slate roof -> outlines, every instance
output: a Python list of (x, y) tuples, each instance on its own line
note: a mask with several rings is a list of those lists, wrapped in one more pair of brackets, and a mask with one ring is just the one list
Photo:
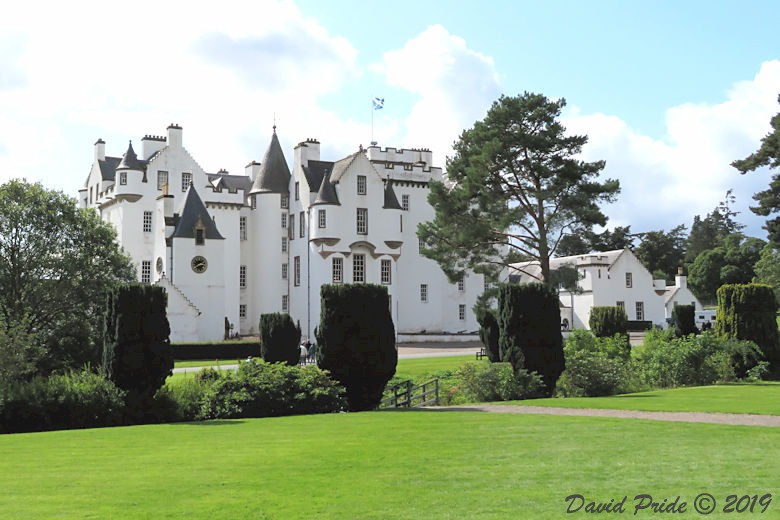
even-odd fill
[(331, 174), (329, 169), (325, 171), (316, 199), (311, 205), (329, 204), (334, 205), (340, 205), (335, 187), (330, 181)]
[(285, 158), (275, 131), (274, 132), (271, 141), (263, 159), (260, 168), (252, 186), (250, 193), (289, 193), (289, 183), (291, 175), (287, 162)]
[(317, 192), (320, 188), (326, 171), (328, 172), (332, 171), (334, 163), (327, 161), (310, 160), (307, 165), (302, 168), (308, 184), (310, 192)]
[(126, 169), (139, 170), (144, 171), (148, 162), (147, 161), (139, 160), (136, 153), (134, 151), (132, 145), (132, 141), (130, 141), (128, 148), (119, 164), (116, 168), (117, 170), (122, 169)]
[(98, 160), (99, 167), (101, 172), (101, 179), (104, 181), (115, 181), (115, 176), (116, 170), (122, 158), (116, 157), (111, 157), (107, 156), (104, 160)]
[(394, 190), (392, 182), (388, 177), (385, 187), (384, 194), (384, 202), (383, 209), (397, 209), (401, 210), (403, 209), (399, 202)]
[(208, 179), (212, 186), (230, 190), (241, 190), (248, 192), (252, 186), (252, 181), (247, 175), (231, 175), (220, 173), (215, 174), (207, 174)]
[(333, 168), (331, 174), (331, 183), (338, 183), (343, 175), (351, 164), (358, 156), (358, 155), (366, 153), (362, 150), (360, 150), (340, 160), (333, 163)]
[(224, 237), (220, 234), (216, 225), (194, 187), (190, 186), (188, 189), (183, 207), (180, 212), (180, 216), (173, 234), (173, 238), (195, 238), (195, 228), (199, 221), (203, 225), (205, 230), (204, 235), (205, 239), (224, 239)]

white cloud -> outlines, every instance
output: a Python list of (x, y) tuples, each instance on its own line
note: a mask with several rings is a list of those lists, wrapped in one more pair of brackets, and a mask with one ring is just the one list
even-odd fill
[(406, 130), (402, 140), (405, 146), (427, 147), (433, 150), (440, 164), (444, 164), (444, 156), (452, 154), (452, 144), (458, 137), (463, 129), (471, 127), (475, 121), (483, 118), (489, 106), (500, 94), (499, 80), (492, 58), (469, 48), (465, 40), (449, 33), (442, 25), (432, 25), (419, 35), (409, 40), (403, 48), (385, 53), (382, 62), (373, 66), (374, 70), (383, 73), (389, 85), (402, 88), (416, 94), (418, 98), (405, 121)]
[(748, 208), (753, 193), (765, 189), (769, 181), (768, 175), (759, 173), (742, 176), (729, 164), (734, 160), (743, 158), (757, 149), (761, 138), (769, 131), (769, 120), (778, 111), (777, 96), (780, 91), (780, 61), (765, 62), (752, 80), (739, 82), (728, 92), (725, 101), (715, 104), (686, 104), (670, 108), (666, 113), (666, 138), (662, 140), (639, 134), (617, 117), (601, 114), (580, 115), (575, 108), (567, 114), (566, 125), (572, 133), (589, 135), (589, 142), (582, 153), (587, 160), (605, 159), (607, 163), (603, 176), (620, 179), (622, 190), (618, 202), (607, 208), (611, 226), (631, 224), (633, 231), (669, 229), (679, 224), (690, 226), (694, 215), (708, 214), (723, 199), (728, 189), (733, 189), (737, 198), (736, 207), (741, 213), (737, 220), (747, 223), (749, 233), (764, 237), (760, 227), (762, 219), (752, 214)]

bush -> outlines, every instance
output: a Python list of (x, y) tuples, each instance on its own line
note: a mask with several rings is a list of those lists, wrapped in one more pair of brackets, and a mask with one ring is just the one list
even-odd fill
[(770, 365), (770, 370), (776, 373), (780, 372), (780, 346), (778, 342), (778, 329), (776, 318), (777, 302), (771, 286), (760, 284), (728, 284), (720, 287), (717, 292), (718, 302), (717, 320), (715, 328), (717, 336), (751, 341), (758, 345), (766, 360)]
[(673, 338), (673, 330), (665, 333), (647, 333), (644, 347), (635, 349), (637, 359), (643, 380), (651, 386), (664, 388), (694, 385), (706, 385), (718, 382), (726, 382), (747, 377), (750, 370), (758, 364), (761, 358), (761, 354), (757, 346), (751, 342), (719, 338), (712, 333), (706, 332), (698, 336), (689, 336), (682, 338)]
[(565, 368), (565, 364), (560, 327), (560, 305), (557, 293), (554, 289), (544, 284), (533, 283), (521, 285), (507, 284), (500, 286), (498, 298), (499, 314), (498, 318), (501, 361), (510, 362), (515, 372), (522, 368), (530, 372), (536, 372), (543, 378), (546, 395), (551, 395), (558, 378)]
[(284, 362), (291, 366), (296, 365), (300, 362), (300, 346), (301, 331), (300, 326), (295, 324), (289, 314), (284, 313), (261, 314), (259, 325), (262, 358), (270, 363), (277, 362)]
[(695, 305), (675, 305), (672, 313), (672, 317), (674, 324), (675, 335), (678, 337), (683, 337), (692, 334), (698, 333), (695, 323)]
[(627, 335), (628, 326), (628, 319), (625, 311), (623, 307), (615, 306), (596, 306), (591, 309), (589, 320), (589, 326), (592, 333), (598, 337), (611, 337), (617, 334)]
[(559, 380), (556, 389), (556, 393), (563, 396), (602, 396), (625, 392), (632, 389), (632, 373), (630, 364), (631, 348), (626, 335), (618, 334), (612, 337), (597, 338), (587, 330), (574, 330), (563, 344), (566, 361), (566, 369)]
[(317, 340), (317, 363), (320, 368), (330, 371), (333, 377), (345, 387), (350, 410), (354, 411), (375, 409), (379, 404), (386, 384), (395, 374), (398, 356), (395, 344), (395, 331), (390, 312), (387, 288), (383, 286), (363, 283), (343, 285), (339, 284), (324, 284), (321, 288), (321, 312), (320, 323), (315, 332)]
[(164, 288), (140, 284), (129, 284), (112, 288), (108, 293), (104, 318), (104, 337), (103, 370), (107, 377), (120, 388), (126, 391), (128, 400), (133, 403), (133, 407), (140, 409), (144, 401), (152, 397), (172, 373), (174, 362), (169, 340), (170, 327), (166, 315), (166, 296)]
[(513, 370), (511, 364), (503, 362), (493, 363), (485, 363), (467, 362), (455, 373), (460, 383), (459, 387), (464, 393), (465, 401), (482, 402), (516, 400), (538, 397), (543, 395), (544, 389), (542, 378), (537, 373), (530, 373), (523, 369)]
[(488, 308), (479, 317), (479, 322), (480, 326), (479, 335), (488, 357), (490, 361), (495, 363), (500, 361), (499, 340), (499, 327), (494, 312)]
[(230, 372), (222, 374), (219, 378), (206, 386), (202, 399), (199, 419), (262, 417), (335, 412), (345, 408), (344, 389), (325, 372), (312, 365), (303, 367), (253, 360), (241, 364), (237, 373)]
[(37, 377), (28, 382), (18, 383), (10, 386), (0, 400), (0, 431), (7, 433), (112, 426), (121, 424), (124, 411), (124, 393), (111, 382), (101, 376), (87, 370), (57, 375), (53, 375), (47, 378)]

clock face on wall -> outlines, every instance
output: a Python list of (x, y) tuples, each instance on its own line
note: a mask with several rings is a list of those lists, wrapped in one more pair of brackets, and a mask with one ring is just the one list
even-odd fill
[(202, 256), (196, 256), (192, 259), (191, 264), (192, 270), (197, 273), (201, 273), (205, 272), (208, 266), (207, 260)]

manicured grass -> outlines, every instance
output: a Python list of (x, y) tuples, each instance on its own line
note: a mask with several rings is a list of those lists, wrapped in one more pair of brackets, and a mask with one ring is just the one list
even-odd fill
[[(690, 505), (697, 493), (710, 492), (721, 505), (728, 494), (775, 494), (780, 487), (778, 429), (768, 428), (593, 418), (452, 412), (415, 411), (407, 412), (378, 412), (89, 430), (0, 436), (0, 511), (5, 519), (49, 518), (324, 519), (450, 519), (566, 518), (564, 497), (577, 492), (600, 502), (628, 495), (629, 508), (636, 494), (649, 493), (658, 501), (680, 495)], [(772, 503), (766, 514), (739, 517), (778, 518), (780, 503)], [(640, 517), (657, 518), (646, 511)], [(692, 510), (683, 517), (698, 516)]]
[(422, 377), (446, 370), (456, 370), (469, 361), (475, 361), (475, 356), (473, 355), (453, 356), (446, 356), (422, 358), (413, 358), (399, 359), (396, 371), (396, 378), (417, 380)]
[(212, 366), (214, 367), (226, 365), (234, 365), (238, 363), (238, 360), (233, 359), (231, 360), (191, 360), (175, 361), (175, 368), (194, 367), (199, 367)]
[(761, 383), (731, 384), (661, 390), (615, 396), (592, 398), (555, 398), (508, 402), (496, 404), (514, 404), (538, 406), (576, 408), (615, 409), (653, 411), (680, 411), (703, 412), (742, 413), (768, 415), (780, 415), (780, 382), (763, 382)]

